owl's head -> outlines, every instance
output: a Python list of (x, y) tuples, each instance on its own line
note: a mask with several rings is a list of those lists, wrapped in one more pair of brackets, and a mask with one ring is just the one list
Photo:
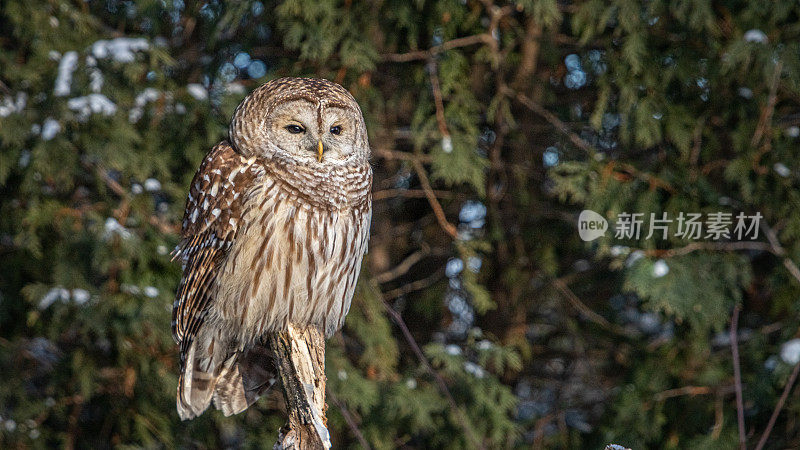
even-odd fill
[(237, 108), (230, 125), (229, 134), (233, 146), (244, 156), (278, 160), (282, 162), (315, 166), (345, 165), (365, 162), (369, 157), (369, 147), (366, 129), (361, 111), (353, 96), (340, 85), (324, 79), (302, 78), (279, 78), (271, 81), (253, 91)]

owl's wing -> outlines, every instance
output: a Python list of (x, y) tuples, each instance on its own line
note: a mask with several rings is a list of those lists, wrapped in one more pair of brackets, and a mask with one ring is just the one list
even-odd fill
[(215, 278), (227, 252), (233, 243), (242, 218), (245, 192), (258, 175), (259, 166), (241, 156), (225, 141), (213, 148), (202, 162), (192, 181), (186, 205), (181, 234), (182, 240), (174, 254), (183, 260), (183, 275), (173, 307), (172, 322), (173, 337), (181, 346), (182, 354), (187, 349), (203, 321), (212, 298)]

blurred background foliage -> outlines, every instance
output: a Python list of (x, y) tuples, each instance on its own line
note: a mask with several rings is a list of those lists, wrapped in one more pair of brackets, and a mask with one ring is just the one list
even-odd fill
[[(212, 411), (189, 423), (180, 422), (174, 409), (178, 356), (170, 335), (170, 308), (181, 269), (171, 259), (189, 181), (202, 156), (224, 136), (233, 109), (248, 91), (277, 76), (323, 76), (345, 85), (361, 103), (370, 132), (375, 173), (373, 236), (355, 300), (344, 329), (328, 342), (329, 422), (336, 448), (600, 448), (609, 441), (635, 448), (734, 448), (739, 440), (737, 409), (743, 412), (743, 438), (754, 448), (780, 403), (766, 448), (800, 448), (800, 397), (791, 389), (784, 404), (780, 394), (794, 383), (799, 362), (800, 209), (800, 4), (796, 2), (673, 0), (556, 1), (424, 0), (242, 2), (6, 0), (0, 4), (0, 392), (0, 448), (104, 447), (259, 448), (271, 445), (284, 418), (267, 399), (235, 418)], [(700, 243), (677, 239), (615, 239), (612, 232), (592, 243), (580, 241), (575, 223), (582, 208), (613, 219), (618, 213), (759, 212), (764, 216), (758, 240), (742, 246), (726, 240)], [(742, 402), (737, 408), (734, 366), (741, 369)]]

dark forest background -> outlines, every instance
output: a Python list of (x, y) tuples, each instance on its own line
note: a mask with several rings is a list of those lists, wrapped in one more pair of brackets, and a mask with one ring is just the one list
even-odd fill
[[(259, 448), (272, 445), (284, 418), (267, 399), (235, 418), (212, 411), (189, 423), (180, 422), (174, 408), (178, 354), (170, 334), (170, 311), (181, 268), (171, 260), (190, 179), (204, 154), (224, 136), (233, 109), (250, 90), (279, 75), (332, 78), (350, 90), (363, 108), (369, 130), (375, 173), (372, 235), (354, 304), (343, 330), (328, 342), (329, 425), (336, 448), (601, 448), (610, 441), (634, 448), (714, 449), (800, 447), (800, 394), (793, 390), (799, 362), (800, 256), (800, 3), (792, 1), (613, 0), (565, 1), (422, 0), (241, 2), (6, 0), (0, 3), (0, 448)], [(613, 221), (622, 213), (741, 213), (763, 215), (757, 239), (691, 239), (669, 238), (616, 239), (613, 230), (592, 243), (579, 239), (576, 217), (587, 208)]]

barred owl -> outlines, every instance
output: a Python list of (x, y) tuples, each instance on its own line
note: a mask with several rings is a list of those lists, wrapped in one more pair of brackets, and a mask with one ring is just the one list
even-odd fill
[(181, 364), (176, 407), (183, 420), (199, 416), (212, 403), (227, 416), (245, 410), (275, 382), (276, 376), (267, 337), (273, 332), (285, 330), (289, 323), (300, 326), (319, 325), (328, 338), (341, 327), (350, 305), (367, 244), (371, 214), (372, 171), (368, 160), (370, 153), (366, 129), (360, 108), (350, 93), (338, 84), (322, 79), (286, 78), (273, 80), (252, 92), (236, 109), (229, 128), (229, 140), (217, 144), (203, 160), (191, 184), (176, 255), (183, 261), (183, 275), (173, 307), (173, 335), (180, 347)]

